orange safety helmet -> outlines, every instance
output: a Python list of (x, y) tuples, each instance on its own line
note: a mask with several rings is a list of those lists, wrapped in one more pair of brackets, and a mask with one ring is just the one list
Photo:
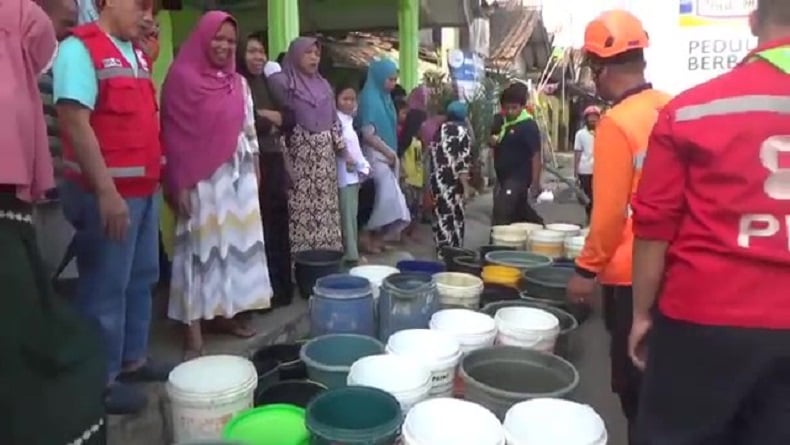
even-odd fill
[(584, 38), (584, 51), (600, 58), (610, 58), (631, 50), (648, 48), (649, 44), (649, 38), (640, 19), (626, 10), (611, 10), (603, 13), (586, 26)]
[(589, 106), (583, 110), (583, 117), (587, 117), (587, 116), (592, 114), (601, 115), (601, 110), (599, 107), (595, 106)]

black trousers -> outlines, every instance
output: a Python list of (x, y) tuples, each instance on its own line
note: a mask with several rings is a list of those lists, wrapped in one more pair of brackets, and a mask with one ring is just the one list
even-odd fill
[(772, 330), (706, 326), (670, 319), (658, 314), (649, 341), (647, 368), (645, 372), (637, 424), (638, 445), (790, 445), (790, 330)]
[(542, 224), (544, 223), (543, 219), (532, 207), (529, 202), (529, 192), (530, 182), (519, 180), (508, 179), (498, 183), (494, 192), (494, 202), (492, 222), (493, 225), (506, 225), (518, 222), (526, 222)]
[(358, 221), (358, 226), (360, 229), (364, 229), (372, 213), (375, 200), (375, 192), (376, 194), (375, 181), (370, 178), (369, 179), (360, 184), (358, 207), (358, 213), (357, 217)]
[(635, 423), (637, 418), (642, 374), (635, 366), (628, 355), (628, 341), (633, 319), (633, 294), (631, 286), (604, 286), (603, 292), (604, 300), (604, 321), (611, 336), (610, 349), (612, 391), (618, 395), (623, 412), (628, 422), (629, 445), (635, 445)]
[(259, 192), (259, 200), (263, 222), (264, 238), (268, 269), (273, 290), (272, 306), (276, 307), (290, 305), (294, 293), (291, 268), (291, 254), (289, 234), (288, 181), (283, 154), (263, 152), (260, 155), (262, 182)]
[(592, 182), (593, 178), (592, 174), (579, 174), (578, 176), (581, 189), (586, 194), (589, 199), (589, 203), (585, 207), (586, 213), (589, 221), (591, 214), (593, 203), (593, 195)]

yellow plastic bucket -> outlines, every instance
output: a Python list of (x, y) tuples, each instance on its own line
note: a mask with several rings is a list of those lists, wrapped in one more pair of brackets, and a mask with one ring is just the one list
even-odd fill
[(517, 287), (521, 278), (521, 273), (519, 269), (511, 267), (495, 265), (490, 265), (483, 268), (481, 276), (484, 282), (484, 283), (502, 285), (512, 287)]

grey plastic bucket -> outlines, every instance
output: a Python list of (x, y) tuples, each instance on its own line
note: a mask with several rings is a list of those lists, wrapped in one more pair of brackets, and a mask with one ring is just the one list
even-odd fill
[(459, 373), (465, 384), (465, 399), (479, 404), (491, 410), (502, 420), (510, 407), (519, 402), (535, 398), (569, 398), (579, 383), (579, 373), (570, 362), (556, 355), (514, 346), (495, 346), (470, 352), (461, 361)]
[(574, 316), (561, 308), (543, 303), (520, 300), (514, 300), (490, 303), (484, 306), (480, 311), (494, 317), (498, 310), (507, 307), (526, 307), (542, 309), (556, 316), (560, 323), (560, 332), (555, 345), (554, 353), (570, 361), (572, 361), (579, 356), (579, 342), (575, 341), (575, 332), (579, 324)]

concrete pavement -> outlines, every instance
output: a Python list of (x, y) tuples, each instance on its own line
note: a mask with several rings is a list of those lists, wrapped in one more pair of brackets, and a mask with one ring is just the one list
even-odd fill
[[(610, 391), (609, 380), (608, 337), (603, 327), (600, 311), (596, 311), (579, 329), (577, 334), (582, 351), (575, 363), (581, 375), (580, 385), (576, 393), (576, 400), (590, 405), (605, 419), (610, 437), (609, 445), (626, 445), (625, 421), (620, 413), (618, 401)], [(254, 338), (245, 340), (221, 336), (210, 336), (207, 341), (207, 353), (224, 353), (248, 355), (265, 344), (285, 342), (304, 337), (307, 332), (306, 304), (298, 298), (293, 305), (265, 315), (255, 316), (254, 322), (259, 334)], [(148, 410), (137, 416), (113, 417), (110, 421), (110, 445), (166, 445), (172, 432), (169, 423), (169, 403), (164, 395), (163, 385), (150, 385), (150, 393), (152, 399)], [(173, 324), (164, 320), (164, 307), (167, 297), (164, 293), (158, 296), (159, 316), (152, 333), (152, 355), (158, 358), (177, 361), (180, 357), (180, 333)], [(492, 203), (491, 194), (479, 196), (468, 205), (465, 247), (474, 248), (484, 244), (488, 244)], [(420, 226), (417, 232), (417, 240), (404, 246), (402, 250), (394, 250), (368, 259), (369, 263), (394, 265), (398, 260), (411, 257), (428, 259), (434, 256), (432, 236), (429, 226)], [(547, 222), (562, 222), (583, 223), (584, 217), (583, 209), (577, 203), (550, 203), (538, 205), (537, 209)]]

